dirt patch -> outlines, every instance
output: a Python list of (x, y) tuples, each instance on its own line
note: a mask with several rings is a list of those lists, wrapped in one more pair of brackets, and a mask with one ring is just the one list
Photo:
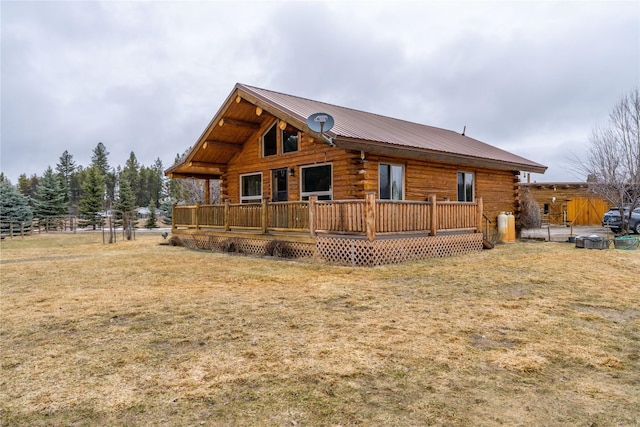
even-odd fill
[(636, 309), (631, 309), (621, 310), (613, 308), (582, 305), (576, 305), (573, 309), (582, 313), (594, 314), (616, 323), (624, 323), (639, 318), (640, 314), (640, 310)]

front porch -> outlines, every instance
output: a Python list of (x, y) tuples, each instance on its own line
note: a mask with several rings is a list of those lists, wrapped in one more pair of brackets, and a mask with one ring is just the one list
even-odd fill
[(457, 255), (481, 250), (483, 246), (482, 221), (483, 217), (482, 198), (470, 203), (439, 201), (433, 195), (426, 202), (376, 200), (374, 194), (367, 194), (366, 200), (342, 200), (320, 201), (313, 195), (309, 201), (283, 202), (263, 202), (259, 204), (241, 204), (173, 206), (172, 233), (180, 243), (192, 248), (280, 256), (294, 258), (317, 258), (330, 263), (364, 266), (372, 266), (427, 258)]

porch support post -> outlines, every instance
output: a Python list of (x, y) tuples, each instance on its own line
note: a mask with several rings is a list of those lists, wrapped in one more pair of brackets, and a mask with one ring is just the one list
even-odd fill
[(436, 236), (437, 232), (437, 226), (438, 222), (437, 213), (437, 196), (434, 194), (430, 194), (428, 198), (430, 205), (430, 236)]
[(211, 204), (210, 199), (210, 179), (206, 178), (208, 179), (205, 179), (205, 205), (209, 205)]
[(309, 225), (310, 235), (315, 238), (317, 234), (316, 233), (316, 212), (317, 196), (312, 194), (309, 198), (308, 210), (309, 220)]
[(195, 226), (196, 230), (199, 230), (200, 228), (200, 214), (201, 208), (200, 210), (201, 204), (200, 202), (197, 202), (195, 208)]
[(367, 192), (365, 196), (365, 205), (364, 207), (366, 236), (368, 241), (374, 241), (376, 237), (376, 215), (375, 196), (375, 192)]
[(230, 232), (230, 203), (229, 199), (225, 199), (224, 212), (224, 230), (228, 232), (229, 230)]
[(476, 200), (477, 206), (477, 211), (476, 228), (477, 226), (476, 232), (478, 232), (482, 233), (483, 208), (483, 201), (482, 197), (478, 197)]
[(267, 200), (263, 198), (261, 205), (261, 230), (263, 234), (267, 234), (267, 221), (268, 217), (267, 212)]

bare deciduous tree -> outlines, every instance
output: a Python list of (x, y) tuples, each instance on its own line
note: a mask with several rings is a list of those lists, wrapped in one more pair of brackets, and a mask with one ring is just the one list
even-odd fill
[[(587, 159), (577, 163), (577, 168), (586, 174), (591, 189), (618, 207), (629, 207), (629, 216), (634, 208), (640, 206), (640, 90), (636, 88), (621, 98), (609, 114), (609, 120), (603, 125), (595, 127), (592, 131)], [(623, 216), (623, 231), (628, 234), (628, 217)]]
[(530, 193), (529, 189), (523, 189), (521, 195), (521, 211), (518, 218), (517, 229), (533, 229), (541, 227), (541, 221), (540, 208), (534, 197)]
[[(205, 190), (206, 180), (198, 179), (175, 179), (176, 191), (176, 202), (188, 205), (193, 205), (199, 202), (204, 204), (205, 200)], [(209, 180), (210, 190), (210, 204), (218, 204), (220, 200), (220, 180)]]

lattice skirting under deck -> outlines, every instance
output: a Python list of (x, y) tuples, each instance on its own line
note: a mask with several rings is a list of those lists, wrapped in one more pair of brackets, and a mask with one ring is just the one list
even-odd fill
[(317, 237), (317, 256), (330, 263), (358, 266), (373, 266), (398, 263), (415, 260), (461, 255), (482, 250), (482, 233), (477, 233), (384, 239), (372, 241), (343, 238)]
[(210, 250), (220, 252), (235, 252), (260, 255), (268, 255), (289, 258), (316, 258), (332, 264), (359, 266), (374, 266), (416, 260), (461, 255), (482, 250), (482, 233), (468, 233), (434, 236), (389, 238), (372, 241), (342, 237), (317, 236), (316, 244), (252, 237), (230, 237), (206, 235), (173, 235), (178, 243), (191, 249)]
[(204, 250), (209, 250), (219, 252), (233, 252), (260, 255), (266, 255), (297, 259), (304, 258), (314, 258), (316, 249), (315, 245), (311, 243), (294, 242), (265, 238), (243, 237), (230, 237), (193, 234), (195, 235), (178, 235), (173, 237), (179, 240), (180, 244), (191, 249)]

